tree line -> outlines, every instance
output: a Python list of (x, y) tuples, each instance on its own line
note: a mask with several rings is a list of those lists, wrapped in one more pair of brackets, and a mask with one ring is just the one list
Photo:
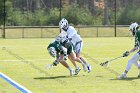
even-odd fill
[[(71, 23), (75, 25), (113, 25), (115, 22), (116, 20), (117, 25), (126, 25), (133, 21), (137, 21), (137, 23), (140, 19), (140, 0), (0, 0), (1, 1), (0, 6), (0, 24), (3, 24), (4, 18), (6, 19), (5, 21), (6, 25), (14, 25), (16, 26), (21, 25), (19, 26), (26, 25), (36, 25), (40, 26), (49, 25), (58, 25), (60, 18), (60, 13), (62, 18), (63, 17), (64, 17), (68, 19), (70, 23)], [(4, 5), (6, 10), (4, 14), (4, 12)]]

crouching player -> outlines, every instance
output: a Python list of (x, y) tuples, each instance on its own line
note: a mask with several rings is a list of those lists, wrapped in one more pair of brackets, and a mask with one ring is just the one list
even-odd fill
[(129, 29), (132, 33), (135, 38), (135, 44), (134, 48), (129, 51), (126, 51), (123, 55), (123, 57), (125, 57), (129, 55), (131, 53), (137, 50), (139, 50), (138, 52), (134, 54), (130, 60), (129, 60), (125, 70), (120, 77), (121, 78), (126, 78), (126, 76), (128, 72), (131, 68), (132, 64), (136, 64), (134, 65), (139, 69), (139, 73), (138, 77), (140, 77), (140, 64), (137, 62), (140, 60), (140, 30), (138, 30), (139, 27), (137, 23), (136, 22), (131, 24)]
[(74, 75), (73, 74), (73, 71), (70, 67), (65, 61), (66, 61), (66, 49), (65, 51), (64, 47), (62, 47), (57, 41), (53, 41), (55, 42), (50, 43), (48, 47), (47, 48), (48, 51), (51, 56), (55, 58), (56, 56), (56, 60), (53, 62), (53, 66), (58, 66), (56, 65), (60, 63), (59, 62), (70, 71), (70, 76)]
[(76, 68), (75, 71), (75, 75), (77, 75), (80, 71), (81, 69), (78, 67), (77, 66), (75, 62), (76, 61), (71, 60), (69, 56), (72, 52), (73, 49), (72, 46), (68, 48), (67, 49), (60, 44), (61, 38), (59, 35), (54, 42), (49, 44), (48, 48), (47, 48), (51, 56), (54, 57), (56, 56), (56, 59), (53, 63), (55, 67), (59, 62), (64, 66), (69, 69), (70, 73), (70, 77), (71, 76), (73, 75), (73, 71), (72, 70), (68, 65), (66, 62), (67, 54), (70, 60)]

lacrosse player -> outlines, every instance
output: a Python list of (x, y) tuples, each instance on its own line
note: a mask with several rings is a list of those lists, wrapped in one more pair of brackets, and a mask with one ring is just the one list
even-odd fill
[(84, 72), (85, 71), (88, 69), (88, 72), (91, 72), (91, 66), (85, 61), (83, 57), (80, 56), (80, 54), (83, 44), (83, 42), (80, 36), (80, 35), (77, 34), (77, 32), (74, 27), (70, 26), (69, 26), (68, 22), (64, 17), (59, 23), (59, 25), (60, 29), (66, 32), (67, 33), (67, 37), (73, 45), (74, 46), (74, 50), (76, 54), (76, 57), (80, 59), (85, 65), (83, 65)]
[(129, 28), (129, 32), (130, 30), (135, 38), (135, 44), (134, 49), (133, 47), (130, 51), (126, 51), (123, 55), (123, 57), (126, 57), (131, 53), (137, 50), (139, 50), (138, 52), (134, 54), (130, 60), (129, 60), (125, 70), (120, 77), (121, 78), (126, 78), (128, 72), (131, 68), (132, 64), (136, 64), (134, 65), (139, 69), (139, 73), (138, 77), (140, 77), (140, 64), (137, 62), (140, 60), (140, 30), (138, 30), (139, 26), (136, 22), (134, 23), (132, 23)]
[(76, 57), (75, 56), (73, 51), (73, 47), (71, 43), (69, 43), (69, 42), (66, 37), (67, 36), (63, 36), (63, 37), (60, 35), (61, 33), (56, 37), (56, 41), (60, 43), (62, 46), (66, 48), (68, 57), (69, 59), (75, 67), (75, 75), (77, 75), (81, 69), (81, 68), (78, 67), (75, 62), (76, 61), (80, 63), (82, 63), (82, 61)]
[[(59, 62), (63, 64), (61, 65), (63, 65), (70, 70), (70, 74), (72, 75), (71, 71), (72, 71), (68, 65), (65, 61), (66, 61), (67, 56), (68, 54), (68, 57), (75, 67), (76, 68), (75, 71), (75, 75), (77, 75), (80, 71), (81, 69), (76, 65), (75, 61), (80, 61), (79, 62), (81, 61), (77, 60), (75, 56), (73, 55), (72, 57), (73, 51), (72, 53), (73, 49), (72, 45), (71, 45), (67, 48), (66, 48), (61, 45), (61, 41), (62, 37), (61, 36), (57, 36), (54, 42), (52, 43), (48, 46), (48, 50), (51, 56), (56, 57), (52, 55), (55, 55), (53, 53), (56, 53), (57, 52), (57, 59), (53, 62), (54, 66), (58, 64)], [(57, 51), (56, 52), (53, 51), (53, 52), (50, 51), (52, 50), (51, 47), (55, 47), (53, 48)]]
[(60, 63), (59, 62), (64, 66), (70, 71), (70, 76), (74, 75), (73, 74), (73, 71), (67, 63), (65, 62), (66, 58), (66, 49), (60, 45), (57, 41), (53, 41), (55, 42), (50, 43), (48, 47), (47, 48), (48, 51), (51, 56), (55, 58), (56, 56), (56, 60), (53, 62), (53, 66), (58, 66), (56, 65)]
[(75, 56), (75, 53), (73, 49), (73, 45), (72, 44), (66, 36), (62, 37), (61, 37), (60, 41), (59, 41), (61, 45), (65, 47), (66, 49), (67, 47), (67, 50), (68, 54), (67, 52), (69, 60), (72, 62), (76, 69), (75, 68), (75, 73), (80, 71), (82, 69), (78, 67), (77, 66), (75, 62), (76, 61), (82, 64), (83, 67), (87, 67), (86, 66), (82, 61), (82, 60)]

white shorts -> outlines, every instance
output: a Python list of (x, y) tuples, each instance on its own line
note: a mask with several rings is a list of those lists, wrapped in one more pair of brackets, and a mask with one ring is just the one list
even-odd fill
[(82, 49), (83, 45), (83, 42), (82, 41), (78, 43), (74, 46), (74, 50), (76, 54), (80, 53)]
[(140, 60), (140, 56), (139, 53), (135, 53), (132, 57), (128, 62), (126, 69), (128, 72), (131, 68), (132, 64), (134, 64), (138, 69), (140, 66), (140, 64), (137, 62)]

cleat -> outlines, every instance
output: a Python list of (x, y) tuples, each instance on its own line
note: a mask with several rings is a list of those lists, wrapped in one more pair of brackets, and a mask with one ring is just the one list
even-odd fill
[(127, 79), (126, 74), (123, 74), (118, 78), (122, 79), (126, 79), (126, 77)]
[(88, 72), (89, 74), (91, 71), (91, 65), (89, 65), (87, 66)]
[(73, 75), (78, 75), (79, 71), (80, 73), (81, 67), (80, 69), (79, 67), (75, 69), (75, 74)]

